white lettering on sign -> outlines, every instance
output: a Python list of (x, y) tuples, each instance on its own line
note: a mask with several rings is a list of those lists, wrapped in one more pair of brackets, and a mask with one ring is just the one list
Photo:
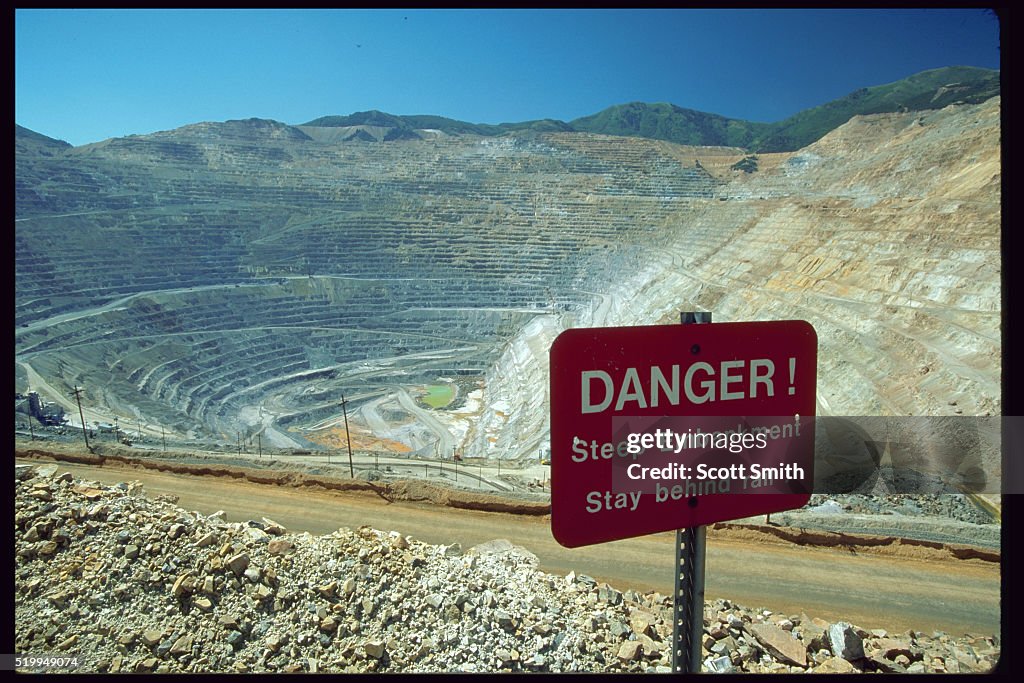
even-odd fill
[(588, 504), (585, 510), (589, 513), (599, 512), (603, 510), (621, 509), (636, 510), (641, 498), (642, 492), (638, 491), (632, 491), (624, 493), (615, 493), (611, 491), (593, 491), (587, 494), (586, 499)]
[[(680, 401), (680, 365), (671, 365), (667, 373), (660, 366), (650, 366), (649, 375), (642, 378), (636, 367), (627, 368), (618, 387), (610, 374), (601, 370), (589, 370), (581, 372), (581, 410), (582, 414), (603, 412), (614, 404), (614, 411), (621, 411), (625, 408), (656, 408), (662, 405), (678, 405)], [(775, 396), (774, 377), (776, 364), (770, 359), (720, 361), (717, 366), (702, 361), (691, 364), (686, 370), (682, 380), (682, 393), (691, 404)], [(795, 367), (795, 358), (790, 358), (790, 396), (794, 391), (792, 384)]]

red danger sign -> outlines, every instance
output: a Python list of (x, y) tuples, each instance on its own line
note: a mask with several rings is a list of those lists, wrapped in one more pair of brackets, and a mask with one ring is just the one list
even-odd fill
[(566, 330), (556, 338), (550, 350), (552, 533), (561, 545), (574, 547), (802, 507), (808, 501), (813, 480), (813, 460), (817, 341), (813, 327), (805, 321), (690, 324)]

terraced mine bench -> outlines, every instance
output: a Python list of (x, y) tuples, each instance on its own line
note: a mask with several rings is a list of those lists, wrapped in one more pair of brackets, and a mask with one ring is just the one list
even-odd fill
[[(49, 155), (16, 154), (16, 360), (38, 372), (59, 393), (83, 384), (96, 409), (213, 437), (275, 425), (301, 429), (333, 414), (342, 393), (380, 398), (455, 375), (481, 382), (486, 393), (477, 413), (466, 418), (435, 411), (476, 455), (526, 457), (546, 439), (546, 406), (536, 387), (545, 385), (547, 344), (567, 324), (645, 324), (673, 318), (677, 306), (716, 310), (716, 320), (808, 319), (821, 339), (822, 411), (906, 413), (943, 410), (954, 395), (966, 413), (998, 410), (999, 194), (980, 170), (998, 143), (998, 101), (924, 116), (861, 117), (799, 153), (763, 157), (755, 174), (729, 170), (744, 150), (687, 148), (656, 141), (574, 133), (527, 134), (497, 138), (443, 136), (383, 143), (336, 142), (329, 129), (295, 128), (272, 122), (209, 124), (88, 145)], [(265, 421), (253, 422), (252, 407), (266, 406)], [(976, 158), (968, 172), (959, 161)]]

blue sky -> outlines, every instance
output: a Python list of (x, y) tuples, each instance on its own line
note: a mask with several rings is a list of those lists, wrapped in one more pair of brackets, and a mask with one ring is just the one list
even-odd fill
[(923, 70), (954, 65), (1000, 68), (998, 19), (983, 10), (905, 10), (450, 10), (18, 10), (15, 14), (15, 119), (18, 124), (77, 145), (123, 135), (164, 130), (195, 122), (260, 117), (298, 125), (319, 116), (377, 109), (396, 114), (435, 114), (476, 123), (495, 123), (543, 118), (570, 120), (627, 101), (665, 102), (735, 118), (771, 123), (862, 88), (895, 81)]

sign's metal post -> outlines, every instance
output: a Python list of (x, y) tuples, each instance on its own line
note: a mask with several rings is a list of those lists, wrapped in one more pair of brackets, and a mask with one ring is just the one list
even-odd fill
[(673, 647), (672, 668), (675, 673), (700, 673), (701, 662), (703, 627), (703, 612), (705, 588), (706, 525), (676, 530), (675, 589), (673, 615)]
[[(706, 525), (676, 530), (675, 580), (673, 602), (673, 635), (672, 670), (676, 673), (699, 673), (701, 669), (705, 576)], [(710, 323), (712, 318), (711, 312), (680, 312), (680, 324)], [(690, 504), (697, 503), (697, 498), (692, 498)]]

